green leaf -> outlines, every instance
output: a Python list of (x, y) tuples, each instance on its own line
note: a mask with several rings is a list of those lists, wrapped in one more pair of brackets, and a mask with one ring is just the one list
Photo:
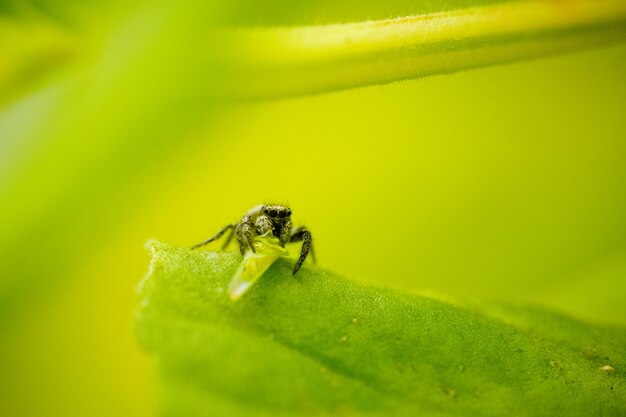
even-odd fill
[(514, 415), (618, 416), (626, 414), (626, 380), (626, 329), (594, 326), (534, 308), (453, 301), (360, 286), (317, 267), (304, 267), (294, 278), (291, 274), (291, 260), (279, 259), (249, 292), (236, 303), (229, 300), (226, 289), (242, 258), (238, 254), (193, 251), (154, 241), (149, 246), (153, 255), (150, 271), (140, 286), (141, 306), (138, 315), (138, 334), (145, 347), (156, 356), (163, 384), (163, 413), (168, 416), (239, 415), (251, 416), (288, 415), (482, 415), (491, 416)]

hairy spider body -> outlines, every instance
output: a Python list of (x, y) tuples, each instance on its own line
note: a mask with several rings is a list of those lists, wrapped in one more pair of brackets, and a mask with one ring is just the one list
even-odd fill
[(311, 233), (304, 226), (293, 227), (290, 208), (283, 205), (269, 204), (264, 204), (253, 208), (246, 213), (238, 224), (229, 224), (222, 228), (217, 234), (203, 242), (193, 246), (192, 249), (203, 246), (220, 238), (227, 232), (229, 233), (222, 248), (226, 248), (235, 234), (242, 256), (249, 250), (255, 252), (253, 241), (255, 237), (270, 233), (279, 240), (280, 245), (284, 247), (285, 243), (303, 241), (300, 255), (294, 266), (293, 275), (298, 271), (309, 253), (314, 258)]

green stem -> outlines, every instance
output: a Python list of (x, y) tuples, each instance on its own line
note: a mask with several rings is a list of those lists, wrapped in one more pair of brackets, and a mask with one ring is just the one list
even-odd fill
[(442, 13), (359, 23), (293, 28), (253, 28), (227, 29), (219, 33), (229, 50), (222, 53), (216, 85), (221, 96), (238, 99), (265, 98), (309, 94), (391, 82), (564, 52), (626, 39), (626, 0), (533, 0), (519, 1)]

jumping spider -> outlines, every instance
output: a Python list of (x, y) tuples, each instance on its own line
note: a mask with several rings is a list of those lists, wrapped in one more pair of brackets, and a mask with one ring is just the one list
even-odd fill
[(314, 259), (311, 234), (304, 226), (293, 227), (291, 220), (291, 210), (287, 206), (272, 204), (263, 204), (251, 209), (244, 216), (238, 224), (229, 224), (223, 227), (217, 234), (203, 242), (193, 246), (192, 249), (203, 246), (218, 239), (228, 231), (230, 232), (225, 242), (221, 248), (225, 250), (235, 233), (241, 254), (244, 255), (248, 249), (255, 252), (253, 241), (254, 237), (263, 235), (269, 232), (279, 239), (280, 245), (284, 247), (285, 243), (303, 241), (300, 255), (293, 269), (293, 275), (297, 272), (305, 260), (309, 252)]

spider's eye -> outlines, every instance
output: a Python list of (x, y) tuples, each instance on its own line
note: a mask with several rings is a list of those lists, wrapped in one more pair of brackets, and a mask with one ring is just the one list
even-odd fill
[(269, 213), (269, 209), (265, 208), (267, 209), (264, 209), (264, 213), (267, 214)]
[(287, 210), (286, 215), (289, 216), (291, 215), (291, 211), (289, 210)]
[(287, 212), (286, 211), (282, 211), (279, 213), (279, 217), (282, 218), (283, 218), (287, 216)]
[(271, 218), (272, 217), (273, 218), (277, 216), (277, 211), (273, 209), (274, 210), (271, 210), (269, 214)]

